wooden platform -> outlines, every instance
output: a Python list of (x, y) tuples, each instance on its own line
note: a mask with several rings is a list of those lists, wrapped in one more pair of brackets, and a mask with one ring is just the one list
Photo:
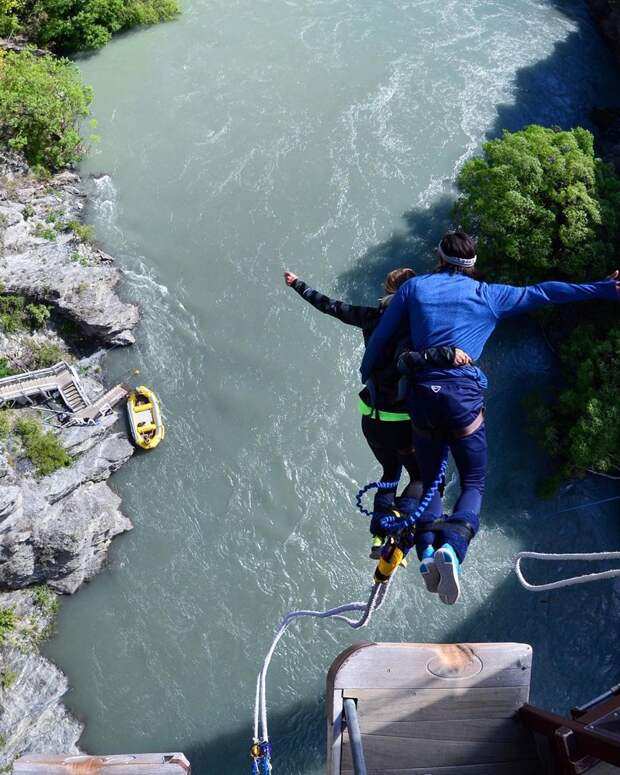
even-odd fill
[(356, 699), (368, 775), (539, 775), (541, 768), (532, 735), (516, 719), (517, 710), (528, 700), (531, 668), (531, 647), (523, 644), (463, 644), (451, 645), (363, 643), (345, 650), (332, 664), (327, 678), (328, 775), (352, 775), (353, 767), (347, 732), (342, 726), (342, 708), (344, 698)]
[(149, 753), (145, 754), (113, 755), (108, 756), (31, 754), (23, 756), (16, 760), (13, 766), (13, 775), (190, 775), (190, 764), (182, 753)]

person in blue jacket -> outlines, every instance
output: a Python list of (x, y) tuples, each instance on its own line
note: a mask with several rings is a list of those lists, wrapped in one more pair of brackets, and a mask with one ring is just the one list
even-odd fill
[[(414, 443), (425, 489), (429, 488), (437, 474), (446, 446), (450, 449), (459, 473), (461, 492), (451, 515), (443, 518), (441, 496), (436, 494), (417, 527), (430, 529), (416, 532), (416, 548), (421, 562), (420, 569), (428, 591), (438, 592), (443, 603), (454, 604), (460, 595), (458, 572), (470, 542), (478, 530), (487, 466), (487, 445), (484, 421), (484, 392), (488, 383), (484, 374), (475, 364), (458, 368), (434, 368), (418, 370), (410, 383), (407, 402), (411, 409)], [(439, 264), (435, 272), (414, 277), (401, 286), (368, 342), (360, 369), (362, 381), (366, 382), (374, 367), (405, 321), (409, 323), (412, 346), (417, 350), (434, 347), (459, 347), (476, 362), (499, 321), (549, 305), (600, 299), (620, 300), (620, 285), (617, 270), (607, 280), (581, 284), (551, 281), (525, 287), (485, 283), (476, 274), (476, 241), (462, 230), (446, 233), (438, 247)], [(400, 370), (407, 371), (407, 353), (399, 361)], [(441, 524), (433, 531), (432, 522)]]
[[(399, 381), (402, 375), (397, 371), (394, 351), (389, 351), (384, 357), (373, 375), (372, 390), (366, 387), (360, 393), (359, 407), (362, 431), (370, 448), (383, 470), (380, 482), (389, 486), (380, 488), (375, 496), (373, 510), (376, 514), (391, 514), (395, 508), (404, 514), (412, 512), (418, 504), (422, 488), (421, 477), (415, 453), (411, 443), (412, 435), (410, 416), (399, 394)], [(402, 284), (416, 274), (411, 268), (397, 268), (388, 273), (384, 282), (384, 295), (377, 306), (355, 305), (331, 298), (310, 287), (295, 274), (287, 270), (284, 274), (285, 283), (316, 309), (345, 323), (360, 329), (366, 344), (394, 295)], [(408, 351), (413, 369), (423, 363), (439, 367), (469, 363), (467, 354), (453, 348), (431, 349), (421, 353)], [(400, 495), (396, 497), (397, 483), (404, 467), (409, 476), (409, 482)], [(370, 555), (377, 559), (381, 548), (381, 540), (377, 540)], [(408, 328), (405, 324), (399, 334), (408, 341)]]

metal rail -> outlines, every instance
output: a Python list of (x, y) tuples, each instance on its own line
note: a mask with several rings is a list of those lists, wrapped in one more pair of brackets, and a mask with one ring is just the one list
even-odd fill
[(357, 707), (354, 699), (346, 698), (343, 702), (343, 707), (345, 718), (349, 733), (349, 740), (351, 748), (353, 763), (353, 767), (355, 775), (367, 775), (367, 770), (365, 762), (362, 739), (357, 711)]
[(571, 711), (573, 718), (577, 719), (587, 711), (611, 698), (616, 695), (620, 694), (620, 684), (616, 684), (606, 692), (594, 698), (585, 704), (574, 708)]
[(42, 395), (47, 398), (51, 392), (58, 392), (70, 410), (74, 412), (89, 406), (90, 402), (83, 389), (75, 369), (65, 361), (61, 361), (51, 367), (9, 376), (0, 379), (0, 405), (6, 402), (24, 398), (28, 399), (35, 395)]

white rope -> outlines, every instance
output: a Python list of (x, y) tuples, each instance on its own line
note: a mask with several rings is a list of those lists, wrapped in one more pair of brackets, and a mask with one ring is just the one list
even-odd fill
[(515, 560), (515, 572), (519, 581), (526, 590), (539, 592), (562, 588), (594, 581), (620, 577), (620, 568), (572, 577), (544, 584), (531, 584), (525, 578), (521, 570), (521, 560), (526, 559), (532, 559), (546, 561), (591, 561), (620, 560), (620, 551), (596, 553), (562, 554), (555, 554), (523, 551), (517, 554)]
[[(304, 610), (292, 611), (285, 615), (276, 631), (273, 641), (264, 661), (263, 666), (257, 678), (254, 713), (254, 742), (261, 740), (268, 742), (269, 738), (268, 732), (266, 686), (267, 674), (271, 660), (278, 643), (291, 623), (297, 619), (310, 617), (321, 619), (329, 618), (345, 622), (353, 629), (359, 629), (364, 627), (369, 623), (373, 613), (381, 607), (394, 574), (384, 583), (374, 582), (368, 601), (347, 603), (325, 611)], [(356, 611), (362, 612), (360, 619), (352, 619), (342, 614)]]

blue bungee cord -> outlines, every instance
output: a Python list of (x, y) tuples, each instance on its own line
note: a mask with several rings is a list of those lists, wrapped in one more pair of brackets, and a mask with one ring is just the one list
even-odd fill
[(371, 518), (376, 515), (374, 511), (368, 511), (362, 504), (362, 498), (370, 490), (375, 489), (396, 490), (399, 484), (400, 480), (392, 482), (384, 482), (380, 481), (376, 482), (371, 482), (367, 484), (356, 493), (356, 505), (359, 511), (364, 515)]
[(424, 495), (416, 509), (413, 513), (406, 517), (402, 517), (387, 514), (380, 518), (379, 523), (381, 530), (387, 534), (393, 534), (414, 526), (417, 521), (427, 509), (432, 499), (435, 495), (440, 487), (448, 467), (448, 459), (449, 449), (445, 447), (441, 463), (436, 478)]

